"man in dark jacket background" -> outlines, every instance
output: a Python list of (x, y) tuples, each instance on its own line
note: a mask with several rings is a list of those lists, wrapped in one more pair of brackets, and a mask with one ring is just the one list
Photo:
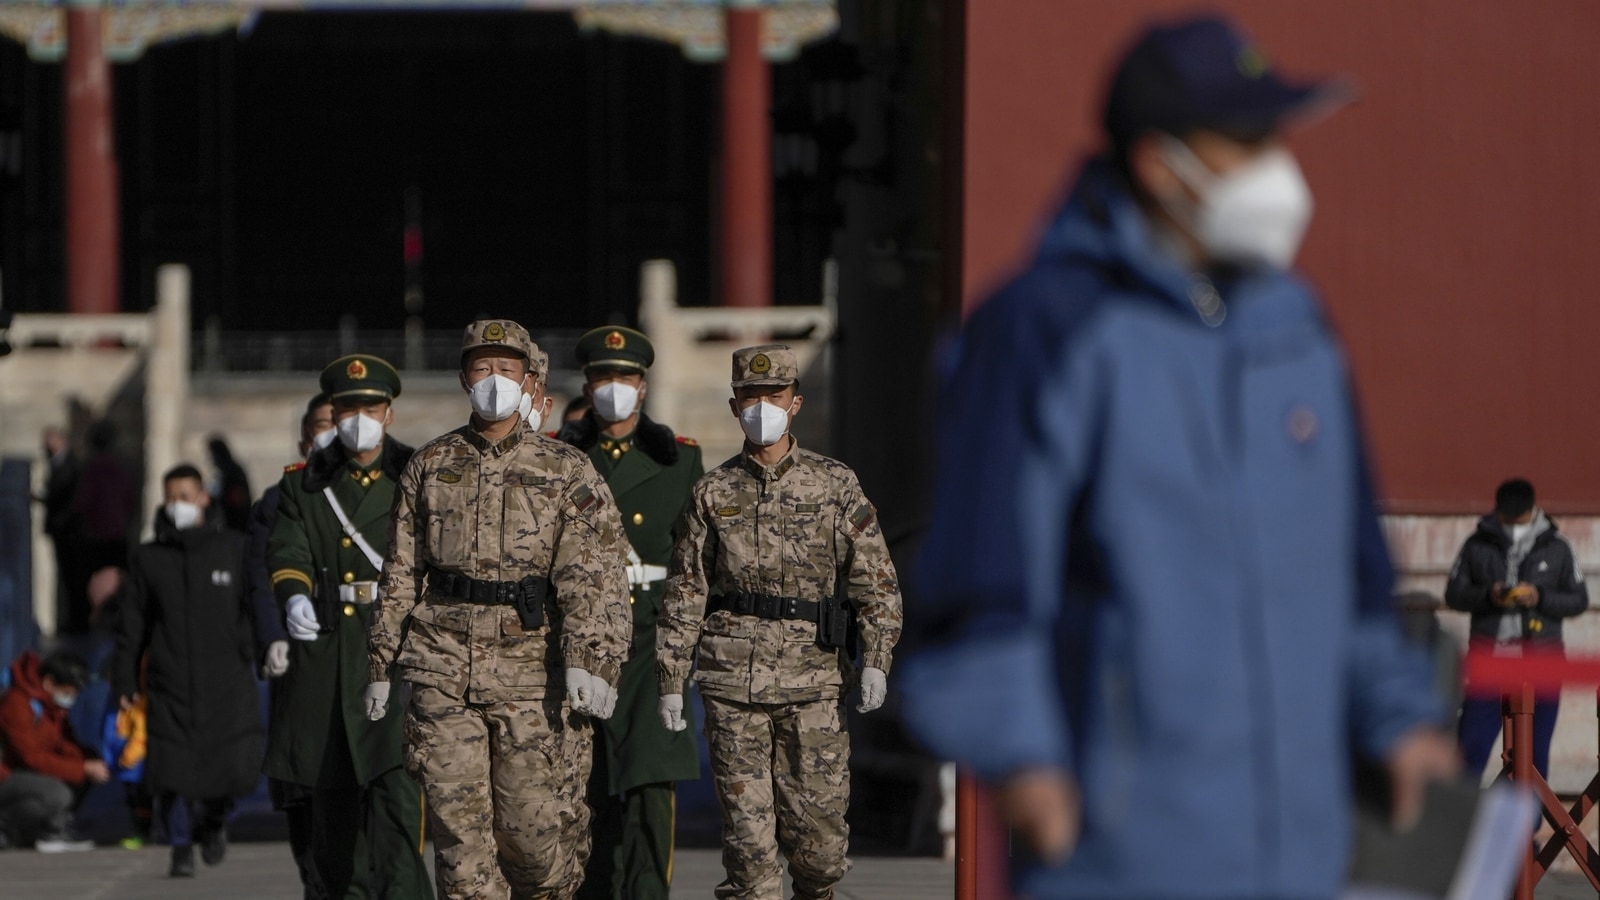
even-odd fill
[[(1471, 646), (1506, 655), (1521, 655), (1525, 648), (1537, 647), (1561, 651), (1562, 619), (1585, 612), (1590, 599), (1570, 544), (1558, 532), (1555, 524), (1536, 504), (1534, 485), (1521, 478), (1506, 481), (1496, 490), (1494, 511), (1483, 517), (1458, 554), (1449, 578), (1445, 596), (1448, 606), (1471, 614)], [(1469, 697), (1464, 701), (1458, 732), (1468, 773), (1481, 773), (1502, 727), (1501, 705), (1497, 697)], [(1548, 777), (1549, 749), (1559, 704), (1559, 695), (1537, 696), (1534, 720), (1534, 764), (1542, 776)]]
[(258, 656), (244, 570), (244, 534), (224, 527), (221, 516), (206, 514), (211, 504), (199, 471), (187, 463), (168, 471), (162, 480), (166, 503), (156, 514), (156, 539), (135, 552), (122, 598), (112, 687), (126, 709), (134, 705), (141, 691), (148, 691), (148, 751), (144, 774), (172, 843), (171, 876), (188, 877), (194, 875), (193, 842), (201, 843), (203, 860), (210, 866), (222, 862), (226, 849), (226, 823), (236, 798), (253, 790), (261, 762), (262, 734), (254, 671)]

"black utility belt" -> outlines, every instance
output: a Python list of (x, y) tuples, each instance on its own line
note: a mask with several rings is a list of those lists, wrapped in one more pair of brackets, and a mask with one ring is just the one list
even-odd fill
[(455, 599), (483, 605), (503, 605), (515, 607), (523, 629), (541, 628), (544, 623), (544, 602), (555, 594), (549, 579), (530, 575), (517, 581), (492, 581), (473, 578), (459, 573), (447, 571), (430, 565), (427, 572), (428, 586), (430, 590)]
[(820, 604), (816, 601), (766, 594), (746, 592), (737, 592), (712, 597), (710, 605), (713, 612), (724, 610), (742, 615), (749, 615), (765, 619), (778, 620), (782, 619), (817, 622)]

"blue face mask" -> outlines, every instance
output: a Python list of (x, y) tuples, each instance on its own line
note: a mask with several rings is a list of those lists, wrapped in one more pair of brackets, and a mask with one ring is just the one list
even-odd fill
[(51, 692), (52, 701), (59, 707), (65, 710), (70, 710), (75, 704), (78, 695), (74, 693)]

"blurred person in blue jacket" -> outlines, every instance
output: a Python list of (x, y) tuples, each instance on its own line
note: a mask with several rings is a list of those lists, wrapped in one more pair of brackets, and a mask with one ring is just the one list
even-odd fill
[[(1396, 821), (1414, 820), (1428, 780), (1455, 776), (1461, 768), (1422, 652), (1404, 645), (1391, 596), (1392, 573), (1368, 477), (1344, 359), (1307, 284), (1289, 271), (1311, 212), (1311, 195), (1283, 138), (1285, 127), (1339, 102), (1337, 84), (1286, 81), (1228, 21), (1203, 17), (1147, 29), (1119, 64), (1104, 108), (1110, 153), (1089, 163), (1043, 237), (1031, 264), (974, 313), (961, 336), (942, 411), (954, 432), (945, 436), (934, 514), (916, 572), (923, 650), (905, 666), (905, 718), (933, 751), (965, 763), (990, 784), (1023, 853), (1012, 878), (1029, 897), (1331, 897), (1339, 891), (1350, 851), (1352, 751), (1388, 768)], [(984, 441), (965, 433), (975, 420), (992, 423)]]

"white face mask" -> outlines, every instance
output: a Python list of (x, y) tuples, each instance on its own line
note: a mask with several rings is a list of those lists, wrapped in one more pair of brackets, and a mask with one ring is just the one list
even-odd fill
[(543, 424), (543, 413), (534, 409), (532, 395), (524, 393), (518, 411), (528, 428), (535, 431), (539, 431)]
[(1175, 204), (1162, 203), (1202, 246), (1212, 259), (1241, 265), (1287, 269), (1294, 260), (1314, 209), (1312, 195), (1292, 154), (1284, 148), (1275, 148), (1223, 176), (1211, 172), (1182, 141), (1171, 137), (1163, 143), (1165, 161), (1185, 184), (1199, 195), (1198, 203), (1186, 209), (1174, 209)]
[(201, 522), (202, 510), (197, 504), (181, 501), (168, 502), (164, 507), (165, 512), (177, 528), (181, 530), (194, 527)]
[(337, 430), (340, 441), (349, 452), (358, 454), (368, 452), (380, 446), (384, 435), (384, 423), (362, 413), (338, 421)]
[(593, 407), (597, 416), (607, 422), (620, 422), (630, 417), (637, 409), (640, 391), (636, 386), (612, 380), (592, 390)]
[(76, 694), (69, 694), (56, 692), (52, 692), (51, 697), (53, 702), (59, 707), (65, 710), (71, 709), (74, 705), (77, 699)]
[(777, 442), (788, 431), (789, 411), (766, 401), (762, 401), (739, 411), (740, 424), (747, 438), (751, 443), (761, 446), (769, 446)]
[(339, 432), (337, 427), (333, 427), (316, 433), (312, 436), (311, 443), (311, 448), (312, 452), (323, 449), (329, 446), (337, 439)]
[(469, 390), (469, 400), (474, 411), (479, 417), (488, 422), (500, 422), (518, 411), (523, 394), (520, 382), (496, 374), (482, 379), (471, 386)]

